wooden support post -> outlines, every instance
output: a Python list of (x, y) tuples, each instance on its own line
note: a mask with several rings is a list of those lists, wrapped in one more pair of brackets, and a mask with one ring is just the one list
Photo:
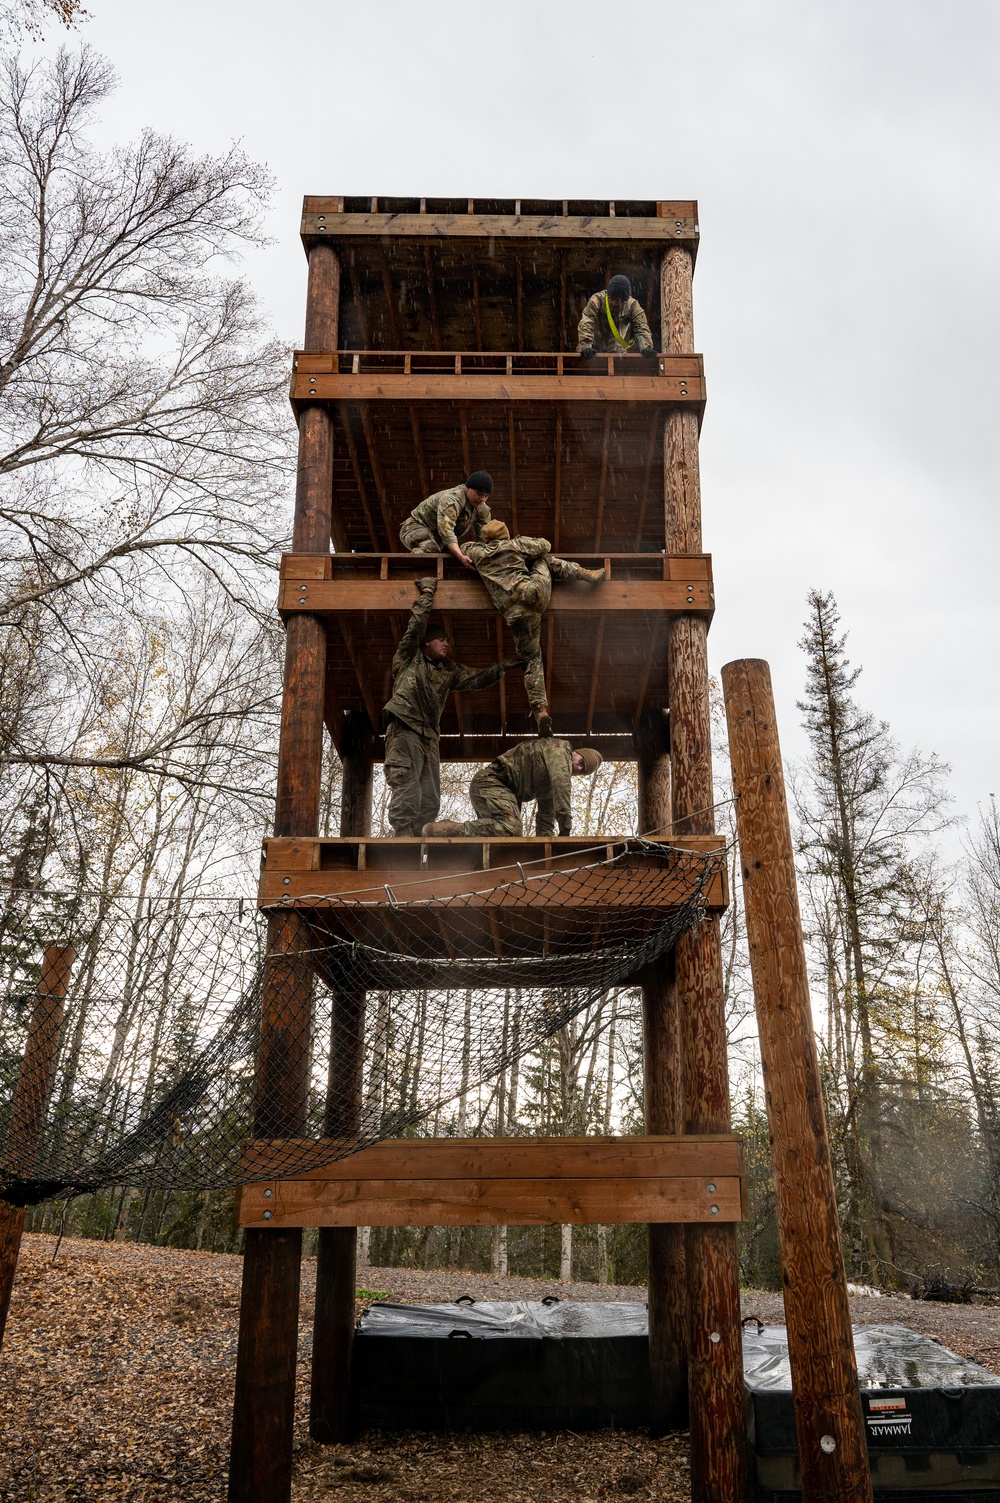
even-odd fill
[[(745, 1503), (748, 1485), (743, 1390), (738, 1258), (734, 1226), (688, 1226), (685, 1235), (687, 1292), (689, 1313), (688, 1361), (693, 1503)], [(717, 918), (708, 918), (679, 938), (675, 952), (678, 1009), (682, 1022), (682, 1070), (685, 1132), (726, 1132), (731, 1125), (720, 939)], [(675, 834), (707, 834), (714, 831), (706, 620), (683, 615), (672, 621), (668, 652), (673, 817)], [(679, 409), (667, 414), (664, 435), (665, 540), (668, 553), (701, 553), (702, 546), (697, 416)], [(670, 246), (661, 265), (661, 335), (664, 354), (694, 352), (691, 254), (681, 246)]]
[[(651, 1431), (655, 1436), (686, 1427), (687, 1420), (687, 1303), (684, 1256), (684, 1230), (681, 1225), (660, 1223), (648, 1225), (648, 1293)], [(670, 1134), (683, 1132), (680, 1049), (675, 968), (672, 955), (648, 967), (641, 977), (642, 996), (645, 1128), (648, 1134)], [(671, 819), (670, 763), (668, 721), (663, 710), (646, 711), (635, 732), (638, 779), (638, 834), (669, 834)]]
[[(25, 1048), (13, 1097), (4, 1168), (24, 1176), (30, 1169), (40, 1144), (54, 1074), (65, 1003), (75, 951), (69, 945), (52, 945), (45, 950), (34, 1006), (30, 1019)], [(25, 1218), (25, 1208), (0, 1200), (0, 1349), (3, 1341)]]
[[(350, 1376), (355, 1318), (357, 1228), (351, 1227), (324, 1227), (318, 1231), (317, 1263), (310, 1406), (310, 1434), (315, 1441), (326, 1444), (347, 1440), (351, 1429)], [(363, 1071), (366, 991), (345, 987), (334, 992), (324, 1133), (333, 1137), (350, 1137), (359, 1130), (363, 1100)], [(371, 835), (374, 734), (366, 714), (354, 711), (346, 717), (341, 750), (343, 773), (340, 834), (345, 837)]]
[[(228, 1495), (229, 1503), (290, 1503), (301, 1251), (301, 1231), (246, 1230)], [(256, 1132), (265, 1137), (295, 1136), (305, 1130), (312, 978), (304, 973), (298, 954), (309, 947), (309, 932), (302, 916), (291, 911), (273, 916), (268, 925), (268, 960), (262, 984), (262, 1020), (257, 1062)], [(323, 741), (326, 648), (325, 631), (321, 619), (305, 614), (288, 621), (274, 833), (279, 836), (315, 836), (318, 832)], [(327, 552), (330, 548), (333, 474), (333, 423), (330, 411), (317, 405), (301, 412), (293, 548), (305, 552)], [(322, 242), (310, 248), (305, 343), (309, 349), (336, 350), (341, 269), (334, 247)]]
[(791, 838), (769, 668), (762, 660), (740, 660), (722, 668), (731, 755), (746, 918), (772, 1153), (783, 1289), (803, 1496), (807, 1503), (868, 1503), (872, 1496), (834, 1184), (811, 1011)]

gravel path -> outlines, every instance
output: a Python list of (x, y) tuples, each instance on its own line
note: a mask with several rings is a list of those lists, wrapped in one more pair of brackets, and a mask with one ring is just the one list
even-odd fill
[[(224, 1503), (241, 1263), (240, 1257), (66, 1238), (54, 1263), (52, 1237), (26, 1237), (0, 1369), (0, 1422), (5, 1439), (0, 1461), (1, 1503), (104, 1503), (117, 1498), (152, 1503)], [(316, 1262), (305, 1260), (297, 1408), (295, 1503), (483, 1502), (535, 1500), (564, 1503), (629, 1496), (679, 1503), (690, 1498), (684, 1437), (656, 1440), (628, 1433), (363, 1437), (351, 1446), (316, 1448), (307, 1437), (308, 1370)], [(445, 1271), (361, 1268), (358, 1284), (404, 1302), (446, 1301), (466, 1292), (480, 1299), (644, 1299), (645, 1290)], [(937, 1306), (899, 1299), (854, 1297), (851, 1308), (856, 1322), (905, 1324), (1000, 1373), (1000, 1308)], [(746, 1292), (743, 1311), (770, 1323), (782, 1320), (780, 1294)]]

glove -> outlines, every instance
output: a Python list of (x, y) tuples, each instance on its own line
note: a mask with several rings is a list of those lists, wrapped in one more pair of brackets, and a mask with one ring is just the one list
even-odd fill
[(594, 357), (596, 353), (595, 347), (582, 347), (579, 352), (580, 356), (585, 359), (589, 359)]
[(642, 349), (639, 353), (645, 358), (657, 358), (658, 353), (653, 346)]

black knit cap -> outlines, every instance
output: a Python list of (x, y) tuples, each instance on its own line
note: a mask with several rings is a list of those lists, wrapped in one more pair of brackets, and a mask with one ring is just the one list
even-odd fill
[(465, 483), (466, 487), (483, 493), (490, 494), (493, 488), (493, 481), (489, 473), (483, 470), (477, 470), (468, 477)]
[(607, 291), (609, 297), (626, 301), (631, 295), (631, 285), (629, 279), (622, 274), (615, 274), (609, 281)]
[(449, 641), (449, 636), (446, 628), (441, 622), (431, 622), (426, 626), (423, 636), (423, 642), (427, 643), (434, 640), (438, 640)]

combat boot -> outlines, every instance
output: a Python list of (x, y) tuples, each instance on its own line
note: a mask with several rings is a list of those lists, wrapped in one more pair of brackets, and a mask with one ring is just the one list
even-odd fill
[(461, 836), (464, 832), (464, 826), (459, 822), (452, 820), (444, 819), (429, 822), (424, 824), (422, 831), (423, 837), (446, 837)]
[(551, 737), (553, 734), (553, 725), (551, 715), (546, 709), (542, 711), (536, 712), (535, 717), (539, 737)]
[(595, 585), (605, 580), (607, 571), (605, 567), (598, 569), (588, 569), (581, 566), (579, 577), (586, 582)]

